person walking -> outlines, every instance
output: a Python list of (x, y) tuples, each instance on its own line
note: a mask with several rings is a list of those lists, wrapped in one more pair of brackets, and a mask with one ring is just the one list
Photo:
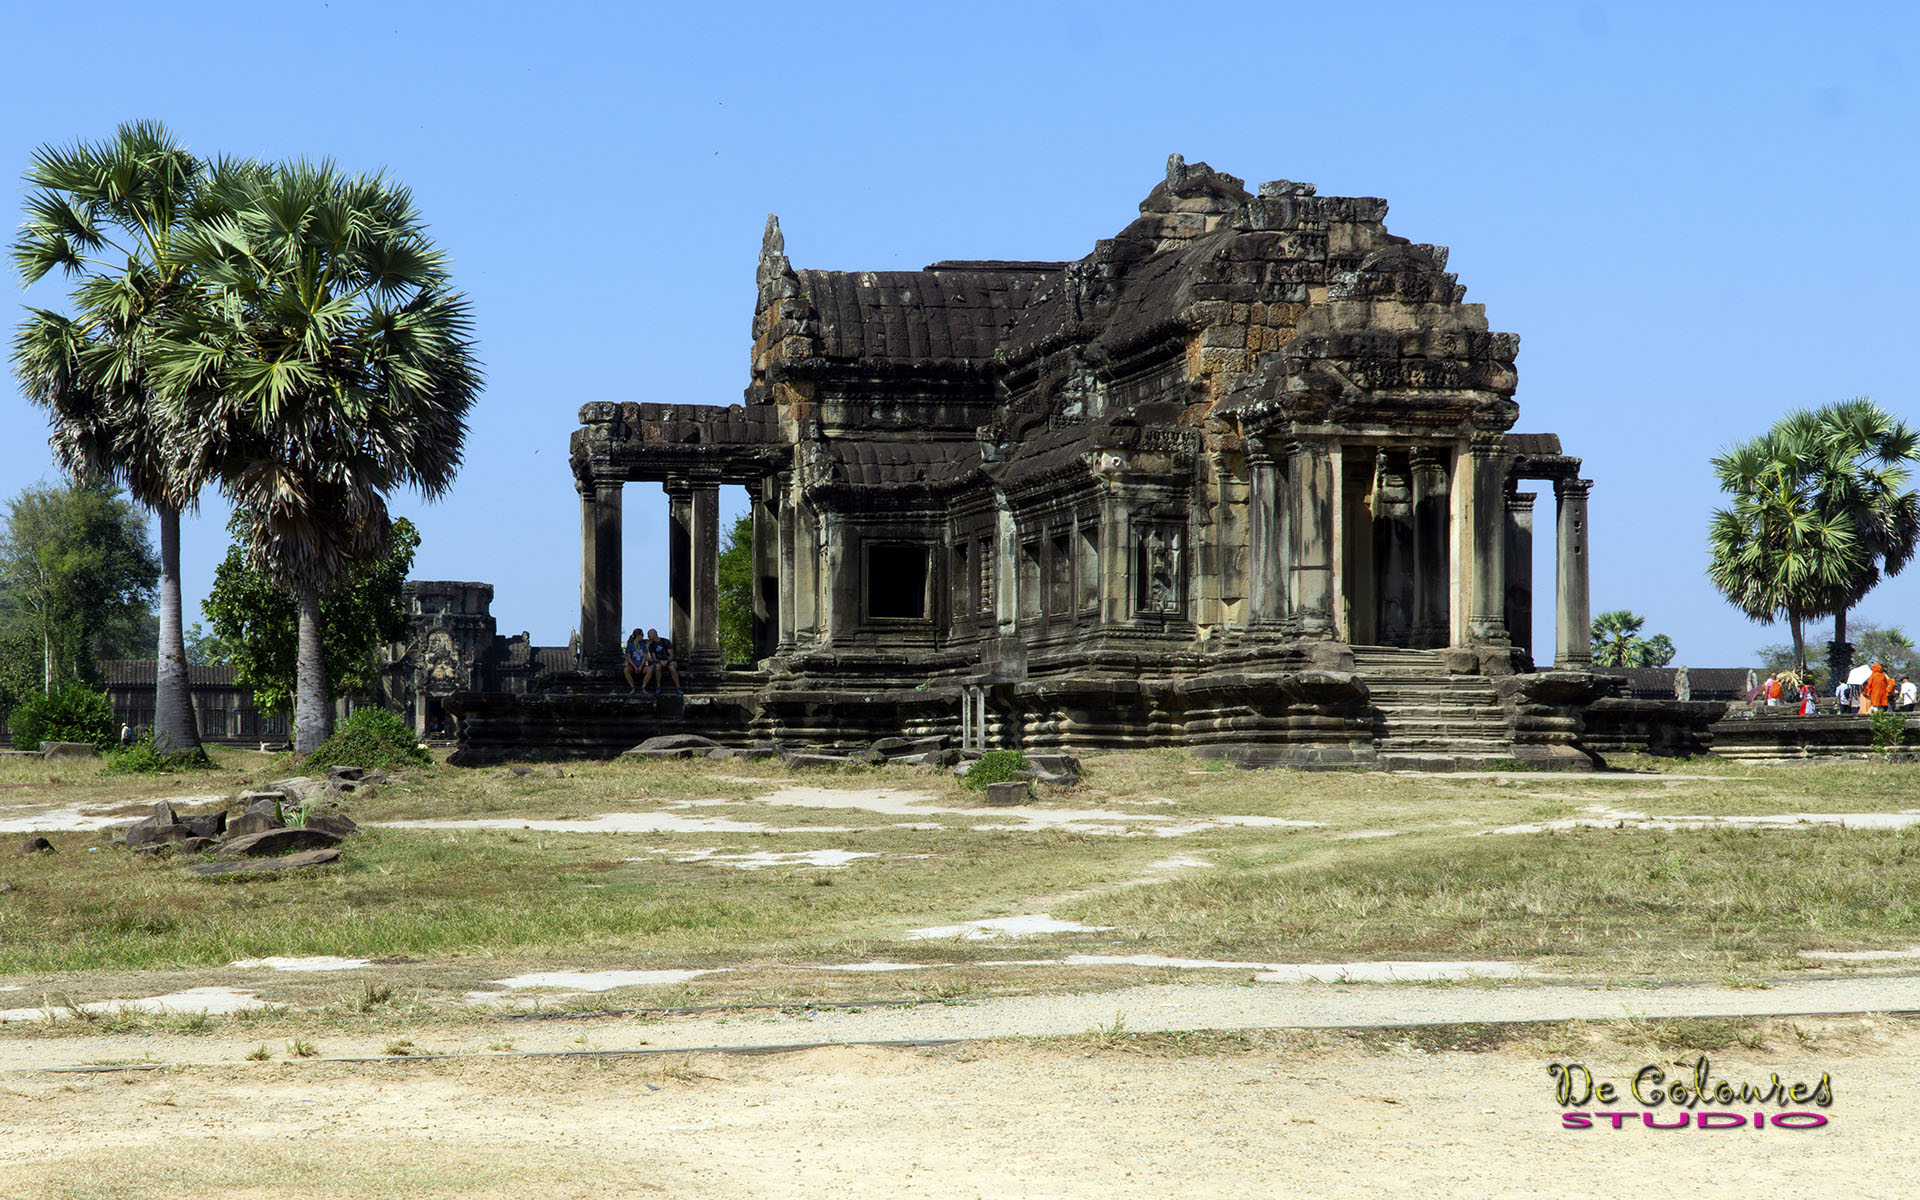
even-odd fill
[(1880, 663), (1876, 661), (1872, 665), (1867, 679), (1862, 686), (1859, 713), (1866, 714), (1882, 711), (1887, 708), (1892, 682)]

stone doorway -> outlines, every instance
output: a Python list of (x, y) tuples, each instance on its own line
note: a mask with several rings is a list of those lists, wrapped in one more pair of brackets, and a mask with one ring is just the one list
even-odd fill
[(1449, 460), (1443, 451), (1425, 448), (1348, 446), (1342, 456), (1341, 500), (1342, 602), (1346, 639), (1350, 644), (1424, 649), (1444, 647), (1450, 643), (1448, 545), (1451, 517), (1447, 485)]

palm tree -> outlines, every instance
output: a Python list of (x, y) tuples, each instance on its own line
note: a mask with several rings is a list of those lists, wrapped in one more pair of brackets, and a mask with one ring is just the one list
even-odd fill
[(74, 282), (72, 315), (32, 308), (13, 340), (12, 362), (25, 394), (53, 416), (51, 443), (57, 463), (73, 477), (113, 477), (158, 518), (162, 569), (160, 631), (157, 655), (154, 746), (160, 753), (200, 753), (183, 636), (179, 541), (181, 512), (194, 507), (205, 479), (179, 447), (187, 432), (169, 424), (153, 400), (151, 347), (159, 327), (194, 299), (187, 267), (175, 252), (182, 234), (211, 212), (207, 168), (156, 122), (132, 122), (102, 143), (38, 149), (24, 178), (34, 190), (12, 257), (23, 283), (31, 285), (57, 269)]
[(320, 638), (319, 598), (350, 565), (379, 555), (389, 534), (386, 494), (397, 485), (411, 486), (431, 500), (447, 492), (459, 465), (467, 413), (480, 387), (467, 302), (449, 288), (446, 257), (430, 243), (409, 192), (379, 176), (345, 177), (330, 163), (301, 163), (230, 177), (223, 199), (229, 210), (182, 239), (182, 251), (209, 301), (177, 315), (155, 355), (169, 409), (183, 426), (204, 431), (194, 446), (197, 466), (219, 477), (223, 491), (247, 517), (250, 554), (257, 568), (297, 597), (300, 615), (295, 750), (310, 754), (330, 732), (331, 712)]
[(1646, 618), (1627, 610), (1612, 610), (1601, 614), (1592, 621), (1591, 640), (1594, 665), (1611, 668), (1664, 666), (1671, 660), (1674, 650), (1671, 639), (1663, 634), (1641, 637)]
[(1829, 665), (1833, 678), (1843, 678), (1851, 665), (1851, 648), (1847, 636), (1847, 612), (1887, 575), (1897, 575), (1911, 560), (1920, 541), (1920, 494), (1908, 488), (1910, 463), (1915, 462), (1920, 435), (1864, 397), (1828, 405), (1811, 415), (1809, 477), (1815, 509), (1847, 524), (1860, 547), (1859, 564), (1845, 586), (1836, 593), (1833, 604), (1835, 630)]
[(1806, 660), (1804, 629), (1808, 620), (1832, 615), (1837, 597), (1859, 573), (1864, 552), (1848, 521), (1818, 510), (1806, 467), (1815, 442), (1808, 414), (1796, 414), (1759, 437), (1734, 446), (1711, 461), (1722, 489), (1733, 496), (1732, 508), (1715, 510), (1709, 525), (1709, 580), (1745, 615), (1766, 625), (1785, 617), (1790, 629), (1796, 666), (1804, 671)]

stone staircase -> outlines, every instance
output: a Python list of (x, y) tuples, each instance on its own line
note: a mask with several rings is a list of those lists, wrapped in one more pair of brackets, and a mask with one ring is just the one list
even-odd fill
[(1380, 766), (1384, 769), (1447, 771), (1485, 769), (1515, 757), (1511, 713), (1500, 701), (1492, 683), (1483, 677), (1449, 675), (1439, 651), (1354, 646), (1355, 670), (1368, 685), (1374, 710), (1374, 734)]

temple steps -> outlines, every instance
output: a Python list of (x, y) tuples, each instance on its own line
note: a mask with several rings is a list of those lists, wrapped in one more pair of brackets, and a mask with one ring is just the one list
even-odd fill
[(1374, 735), (1379, 763), (1387, 769), (1444, 771), (1482, 769), (1514, 759), (1512, 716), (1491, 682), (1482, 677), (1449, 675), (1439, 651), (1378, 647), (1354, 647), (1355, 670), (1367, 683), (1374, 712)]

